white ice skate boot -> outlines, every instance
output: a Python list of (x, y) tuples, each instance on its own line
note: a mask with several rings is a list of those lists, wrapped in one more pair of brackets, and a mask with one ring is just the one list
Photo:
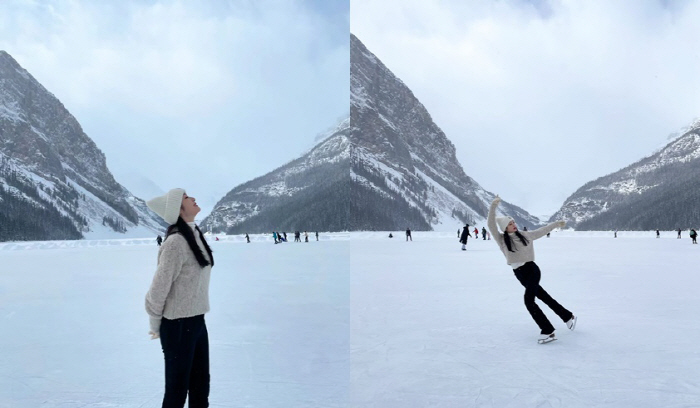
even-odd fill
[(551, 342), (557, 340), (554, 333), (550, 333), (552, 334), (540, 334), (540, 336), (538, 340), (538, 344), (543, 344)]
[(572, 318), (566, 322), (567, 327), (571, 330), (573, 331), (575, 328), (577, 320), (577, 317), (574, 315), (572, 315)]

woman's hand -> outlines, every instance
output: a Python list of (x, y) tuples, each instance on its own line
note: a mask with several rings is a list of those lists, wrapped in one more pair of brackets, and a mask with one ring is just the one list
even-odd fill
[(501, 200), (501, 199), (497, 194), (492, 203), (492, 205), (497, 206), (500, 204)]
[(161, 336), (159, 336), (159, 331), (161, 323), (161, 319), (149, 316), (149, 321), (150, 329), (148, 333), (153, 341), (153, 339), (157, 339)]

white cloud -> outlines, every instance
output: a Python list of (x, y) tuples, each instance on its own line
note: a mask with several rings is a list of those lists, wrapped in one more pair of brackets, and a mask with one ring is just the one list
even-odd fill
[(165, 189), (177, 186), (187, 187), (193, 195), (208, 196), (199, 202), (208, 206), (236, 185), (263, 174), (292, 159), (313, 143), (313, 137), (348, 111), (349, 84), (348, 7), (328, 11), (302, 1), (145, 1), (101, 2), (70, 0), (36, 2), (12, 0), (0, 3), (0, 48), (6, 51), (62, 101), (106, 155), (109, 166), (117, 179), (138, 170)]

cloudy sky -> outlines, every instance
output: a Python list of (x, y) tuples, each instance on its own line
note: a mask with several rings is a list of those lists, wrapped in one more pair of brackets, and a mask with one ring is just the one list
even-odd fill
[(485, 188), (539, 216), (553, 214), (570, 194), (587, 182), (623, 168), (666, 145), (670, 136), (700, 117), (700, 34), (700, 2), (692, 1), (530, 0), (473, 1), (459, 0), (351, 0), (350, 30), (410, 87), (457, 149), (457, 155), (466, 172)]
[(199, 1), (155, 0), (93, 1), (89, 0), (1, 0), (0, 5), (0, 45), (66, 106), (107, 157), (107, 164), (117, 180), (134, 192), (153, 191), (156, 187), (144, 187), (144, 177), (163, 190), (181, 186), (197, 199), (205, 216), (219, 199), (236, 185), (262, 175), (295, 158), (314, 145), (314, 139), (349, 114), (349, 0), (203, 0)]

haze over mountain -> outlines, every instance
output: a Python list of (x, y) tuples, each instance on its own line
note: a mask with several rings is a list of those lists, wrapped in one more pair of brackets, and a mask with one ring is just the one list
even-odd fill
[(304, 155), (260, 177), (235, 187), (217, 203), (212, 211), (200, 224), (203, 230), (219, 233), (238, 234), (247, 233), (303, 231), (347, 231), (349, 218), (350, 164), (349, 118), (345, 118), (337, 127), (329, 132), (323, 140)]
[[(356, 36), (351, 34), (351, 134), (353, 150), (352, 175), (353, 180), (351, 224), (355, 230), (392, 230), (409, 228), (423, 230), (455, 230), (467, 223), (484, 227), (489, 205), (495, 196), (466, 174), (457, 159), (454, 145), (432, 119), (429, 113), (408, 87), (387, 68), (378, 57), (371, 53)], [(519, 225), (530, 228), (540, 225), (540, 220), (514, 204), (502, 202), (500, 210), (516, 219)]]
[(148, 209), (143, 200), (135, 197), (115, 180), (107, 167), (104, 154), (84, 132), (78, 122), (54, 95), (49, 92), (25, 70), (6, 52), (0, 50), (0, 240), (34, 240), (95, 238), (137, 236), (151, 236), (163, 230), (163, 221)]
[(696, 228), (700, 225), (700, 144), (700, 119), (681, 131), (679, 136), (658, 151), (616, 172), (604, 176), (585, 184), (568, 197), (558, 212), (553, 215), (551, 219), (564, 219), (578, 230), (668, 230)]
[[(416, 230), (456, 230), (466, 224), (484, 226), (489, 204), (494, 196), (466, 174), (457, 160), (454, 146), (431, 118), (428, 112), (403, 82), (392, 74), (355, 36), (351, 35), (350, 115), (308, 152), (301, 157), (267, 174), (236, 187), (220, 200), (201, 224), (204, 229), (235, 234), (279, 231), (400, 230), (408, 228)], [(540, 225), (540, 220), (515, 205), (503, 202), (501, 210), (515, 218), (520, 225), (532, 228)]]

